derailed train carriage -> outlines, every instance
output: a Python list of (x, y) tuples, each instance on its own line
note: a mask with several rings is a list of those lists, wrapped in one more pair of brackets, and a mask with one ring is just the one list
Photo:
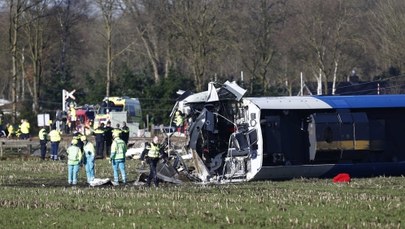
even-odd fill
[(174, 108), (182, 111), (189, 119), (189, 140), (185, 148), (192, 154), (195, 167), (192, 173), (202, 181), (243, 181), (273, 179), (288, 179), (300, 177), (316, 178), (332, 177), (342, 172), (349, 173), (352, 177), (388, 176), (405, 175), (405, 95), (324, 96), (256, 97), (242, 98), (246, 91), (233, 82), (227, 82), (217, 88), (210, 82), (208, 91), (195, 94), (183, 94)]

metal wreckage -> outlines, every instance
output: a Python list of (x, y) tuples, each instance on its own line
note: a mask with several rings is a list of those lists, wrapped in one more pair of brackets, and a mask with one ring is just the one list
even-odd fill
[(221, 183), (257, 180), (282, 180), (302, 177), (311, 178), (330, 178), (342, 173), (348, 173), (353, 177), (392, 176), (405, 175), (405, 142), (402, 137), (405, 126), (405, 95), (367, 95), (345, 96), (294, 96), (272, 97), (243, 97), (246, 91), (234, 82), (227, 81), (223, 84), (210, 82), (207, 91), (194, 94), (186, 90), (179, 96), (171, 114), (172, 120), (176, 110), (181, 111), (188, 120), (187, 141), (182, 145), (174, 145), (170, 134), (165, 137), (164, 144), (169, 158), (158, 165), (158, 176), (161, 180), (178, 184), (187, 181), (210, 183)]
[[(180, 184), (186, 181), (199, 182), (210, 182), (239, 181), (247, 179), (247, 168), (249, 159), (255, 157), (255, 152), (257, 148), (257, 135), (256, 130), (248, 128), (249, 124), (243, 121), (239, 103), (246, 90), (237, 85), (236, 83), (227, 81), (218, 88), (216, 83), (210, 82), (208, 86), (208, 90), (203, 92), (194, 94), (189, 91), (179, 91), (180, 95), (176, 102), (170, 115), (173, 121), (175, 112), (179, 110), (184, 115), (188, 122), (187, 139), (184, 145), (175, 145), (171, 138), (175, 132), (165, 134), (166, 136), (163, 142), (168, 157), (167, 161), (162, 159), (157, 168), (158, 174), (158, 178), (164, 181), (172, 183)], [(139, 170), (141, 173), (139, 180), (145, 182), (147, 170)]]

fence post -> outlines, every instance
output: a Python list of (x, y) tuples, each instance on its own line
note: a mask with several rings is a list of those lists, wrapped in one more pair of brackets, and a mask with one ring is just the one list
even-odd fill
[(32, 144), (29, 144), (28, 151), (28, 156), (30, 156), (32, 151)]

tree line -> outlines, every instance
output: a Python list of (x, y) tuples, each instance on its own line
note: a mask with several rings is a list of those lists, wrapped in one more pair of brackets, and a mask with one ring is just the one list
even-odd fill
[[(32, 114), (54, 110), (61, 107), (62, 90), (77, 90), (76, 96), (79, 104), (91, 104), (100, 102), (104, 96), (123, 95), (139, 98), (145, 110), (153, 116), (161, 118), (169, 113), (178, 89), (204, 90), (208, 81), (236, 80), (248, 90), (248, 94), (254, 96), (285, 95), (296, 95), (300, 89), (300, 75), (306, 82), (315, 81), (322, 85), (318, 92), (324, 94), (334, 94), (335, 85), (343, 81), (354, 71), (364, 82), (394, 77), (397, 81), (402, 78), (401, 72), (404, 64), (405, 32), (405, 2), (401, 0), (356, 0), (349, 1), (337, 0), (166, 0), (4, 0), (0, 5), (0, 97), (13, 101), (13, 115), (21, 108)], [(390, 92), (401, 93), (401, 84), (396, 83)]]

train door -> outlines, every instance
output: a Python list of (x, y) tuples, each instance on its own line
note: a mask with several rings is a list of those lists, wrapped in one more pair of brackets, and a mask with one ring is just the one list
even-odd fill
[(274, 116), (265, 116), (265, 120), (262, 124), (263, 136), (263, 165), (271, 165), (283, 162), (284, 160), (282, 149), (281, 133), (280, 120), (280, 116)]

